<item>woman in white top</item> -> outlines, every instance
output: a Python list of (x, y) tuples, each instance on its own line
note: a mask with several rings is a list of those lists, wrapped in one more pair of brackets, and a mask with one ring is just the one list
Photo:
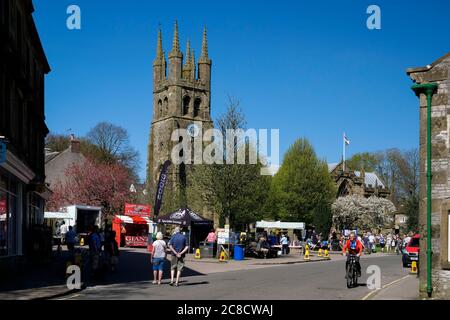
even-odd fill
[(153, 268), (153, 274), (154, 278), (153, 283), (154, 284), (158, 283), (159, 286), (161, 284), (166, 256), (166, 244), (163, 240), (163, 234), (159, 231), (156, 236), (157, 241), (153, 242), (153, 247), (151, 255), (152, 262)]

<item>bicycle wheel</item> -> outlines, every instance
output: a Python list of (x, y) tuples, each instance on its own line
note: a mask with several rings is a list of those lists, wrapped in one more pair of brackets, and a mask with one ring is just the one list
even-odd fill
[(353, 269), (353, 286), (356, 287), (357, 287), (358, 283), (358, 277), (357, 272), (356, 268), (357, 270), (356, 265)]
[(349, 265), (349, 267), (347, 271), (347, 278), (346, 280), (347, 284), (347, 288), (352, 288), (353, 284), (353, 266), (351, 265)]

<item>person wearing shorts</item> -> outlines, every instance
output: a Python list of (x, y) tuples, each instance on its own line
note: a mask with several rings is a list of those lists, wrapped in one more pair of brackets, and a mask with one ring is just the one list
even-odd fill
[[(176, 227), (173, 235), (169, 242), (169, 247), (171, 251), (172, 256), (171, 261), (171, 280), (170, 285), (179, 286), (179, 280), (181, 272), (184, 267), (184, 258), (185, 254), (188, 250), (188, 245), (186, 237), (180, 233), (180, 228)], [(174, 284), (175, 272), (177, 272), (176, 281)]]
[(153, 274), (154, 277), (153, 284), (159, 283), (157, 284), (160, 285), (162, 280), (163, 273), (166, 256), (166, 244), (163, 240), (163, 234), (159, 231), (156, 236), (156, 240), (152, 246), (152, 254), (151, 256), (152, 258)]

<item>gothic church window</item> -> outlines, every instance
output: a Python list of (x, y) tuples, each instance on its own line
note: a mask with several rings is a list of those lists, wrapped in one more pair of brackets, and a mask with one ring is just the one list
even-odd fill
[(185, 96), (183, 100), (183, 115), (188, 115), (189, 112), (190, 98), (189, 96)]
[(194, 103), (194, 117), (198, 117), (200, 113), (201, 101), (200, 99), (196, 99)]
[(161, 98), (158, 102), (158, 115), (161, 116), (162, 116), (163, 111), (162, 106), (162, 102)]
[(164, 98), (163, 109), (164, 107), (164, 114), (167, 115), (168, 115), (169, 111), (168, 113), (169, 109), (168, 111), (168, 98), (166, 98), (168, 97)]

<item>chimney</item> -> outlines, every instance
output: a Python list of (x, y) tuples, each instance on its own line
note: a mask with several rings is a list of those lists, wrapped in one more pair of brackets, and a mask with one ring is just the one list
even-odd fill
[(70, 151), (73, 153), (80, 153), (81, 149), (81, 145), (80, 141), (75, 138), (74, 134), (71, 134), (70, 139)]

